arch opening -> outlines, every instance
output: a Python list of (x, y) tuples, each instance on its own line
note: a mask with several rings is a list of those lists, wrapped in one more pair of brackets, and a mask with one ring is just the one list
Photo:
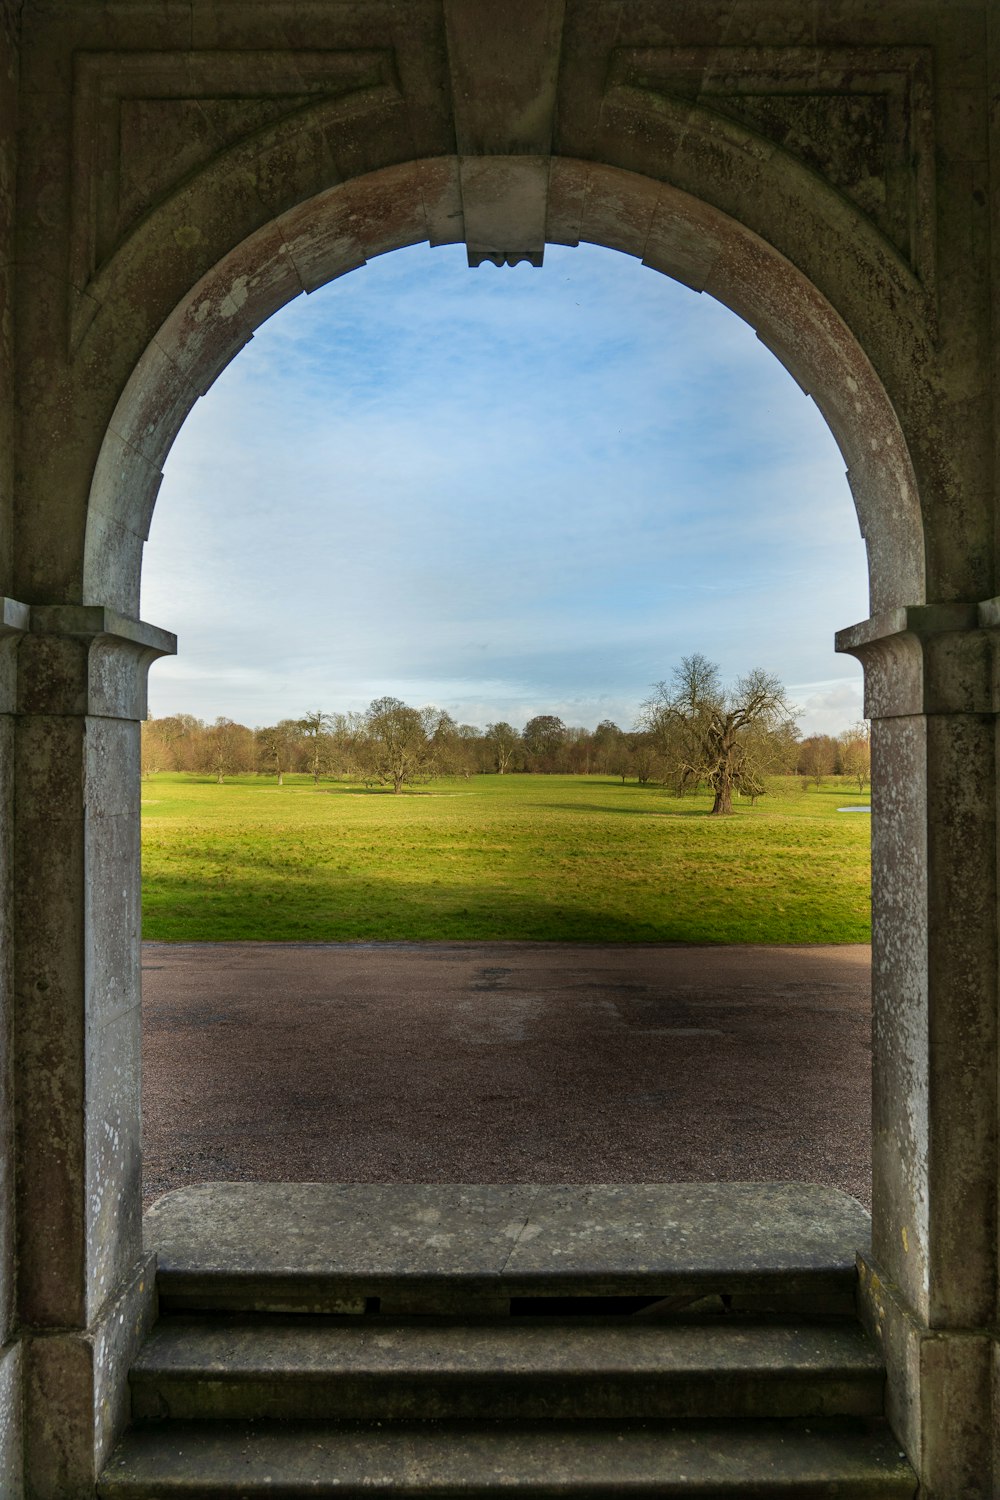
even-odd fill
[[(589, 241), (639, 257), (643, 263), (716, 298), (750, 324), (821, 410), (845, 460), (868, 557), (871, 613), (925, 601), (923, 540), (916, 483), (902, 430), (881, 382), (857, 340), (817, 289), (780, 254), (727, 216), (675, 189), (622, 170), (559, 159), (552, 163), (547, 238), (555, 244)], [(381, 170), (313, 198), (241, 243), (208, 272), (164, 323), (132, 371), (105, 435), (90, 490), (83, 584), (83, 602), (107, 605), (138, 616), (142, 555), (167, 453), (189, 410), (262, 322), (295, 297), (354, 269), (367, 257), (428, 240), (429, 199), (445, 197), (457, 167), (449, 158)], [(430, 243), (455, 242), (461, 234), (444, 228)]]

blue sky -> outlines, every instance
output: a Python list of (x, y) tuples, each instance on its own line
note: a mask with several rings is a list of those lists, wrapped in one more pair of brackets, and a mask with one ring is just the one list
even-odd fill
[(419, 247), (387, 255), (283, 309), (265, 325), (190, 414), (169, 456), (146, 553), (142, 614), (179, 634), (179, 655), (151, 672), (150, 709), (262, 724), (308, 711), (360, 709), (382, 693), (446, 708), (460, 721), (477, 724), (555, 712), (569, 724), (633, 723), (640, 702), (683, 656), (697, 650), (719, 664), (726, 681), (760, 665), (784, 680), (806, 733), (844, 729), (861, 716), (861, 669), (833, 652), (833, 632), (868, 614), (865, 556), (840, 454), (817, 408), (746, 325), (724, 307), (613, 251), (548, 247), (544, 268), (467, 268), (463, 247)]

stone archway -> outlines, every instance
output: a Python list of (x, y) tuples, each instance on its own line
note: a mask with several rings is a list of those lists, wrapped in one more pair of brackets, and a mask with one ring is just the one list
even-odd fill
[(3, 216), (1, 289), (15, 317), (0, 319), (0, 359), (18, 400), (0, 391), (0, 541), (14, 535), (0, 626), (6, 671), (0, 679), (5, 867), (0, 932), (13, 935), (0, 993), (13, 996), (17, 1151), (8, 1150), (7, 1225), (0, 1255), (1, 1324), (0, 1407), (25, 1412), (28, 1471), (36, 1494), (84, 1494), (124, 1408), (123, 1368), (149, 1308), (149, 1264), (141, 1258), (138, 1186), (137, 765), (145, 669), (173, 640), (137, 621), (141, 552), (163, 457), (187, 410), (265, 316), (293, 296), (403, 243), (465, 240), (471, 261), (539, 260), (547, 240), (615, 247), (718, 297), (747, 319), (820, 405), (845, 455), (869, 552), (873, 618), (840, 640), (864, 660), (880, 791), (874, 855), (876, 1028), (875, 1235), (865, 1305), (888, 1353), (891, 1417), (932, 1496), (989, 1494), (996, 1268), (997, 943), (994, 436), (988, 323), (997, 285), (988, 193), (999, 150), (987, 131), (993, 38), (986, 4), (937, 8), (906, 0), (875, 15), (862, 0), (823, 13), (737, 0), (670, 13), (639, 3), (422, 0), (412, 6), (320, 7), (290, 23), (282, 5), (148, 8), (88, 0), (72, 12), (33, 4), (0, 13), (0, 51), (20, 104), (20, 120), (0, 118)]
[[(841, 646), (867, 658), (880, 792), (899, 775), (898, 706), (903, 682), (914, 688), (921, 669), (913, 622), (926, 613), (923, 527), (914, 470), (897, 414), (867, 356), (842, 319), (810, 282), (759, 236), (691, 195), (619, 168), (557, 158), (548, 167), (547, 234), (554, 243), (606, 243), (714, 296), (746, 319), (820, 406), (844, 453), (868, 553), (873, 620), (842, 634)], [(96, 464), (89, 498), (83, 591), (85, 604), (111, 600), (124, 616), (138, 615), (142, 543), (155, 502), (162, 462), (190, 407), (264, 320), (289, 300), (357, 267), (361, 258), (432, 238), (431, 222), (459, 221), (461, 162), (438, 159), (389, 168), (316, 195), (235, 247), (203, 276), (163, 323), (133, 370), (111, 417)], [(897, 954), (925, 940), (919, 919), (899, 902), (896, 875), (899, 843), (908, 844), (912, 877), (920, 884), (919, 830), (891, 816), (891, 802), (879, 817), (875, 865), (875, 965), (881, 1051), (876, 1054), (875, 1219), (891, 1204), (881, 1231), (883, 1242), (894, 1239), (900, 1206), (913, 1224), (927, 1187), (921, 1175), (926, 1151), (907, 1124), (923, 1105), (910, 1094), (912, 1057), (899, 1044), (910, 1018), (912, 998), (900, 984)], [(492, 162), (512, 200), (534, 191), (537, 166), (529, 157)], [(517, 258), (500, 250), (487, 254), (479, 243), (469, 260)], [(914, 1260), (922, 1254), (925, 1226), (911, 1230)], [(506, 244), (504, 220), (497, 218), (495, 244)], [(895, 851), (879, 862), (878, 841)]]

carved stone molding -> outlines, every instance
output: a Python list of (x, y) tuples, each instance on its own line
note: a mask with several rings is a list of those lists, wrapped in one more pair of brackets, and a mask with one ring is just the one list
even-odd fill
[(873, 224), (926, 286), (932, 281), (934, 261), (934, 141), (930, 52), (923, 48), (870, 48), (834, 49), (793, 47), (785, 48), (621, 48), (613, 54), (607, 88), (608, 99), (628, 97), (633, 104), (645, 98), (673, 111), (681, 123), (697, 108), (703, 124), (755, 155), (776, 147), (828, 182)]
[(836, 633), (836, 651), (854, 656), (865, 668), (865, 716), (874, 719), (926, 714), (1000, 715), (1000, 597), (974, 603), (950, 602), (891, 609)]
[(148, 669), (156, 659), (176, 653), (176, 635), (103, 606), (61, 605), (33, 605), (30, 612), (30, 630), (23, 636), (19, 661), (20, 681), (16, 707), (21, 714), (74, 715), (136, 719), (146, 718), (147, 706), (146, 691)]
[(78, 52), (74, 60), (74, 192), (70, 282), (82, 291), (142, 217), (210, 162), (251, 142), (263, 151), (284, 132), (335, 122), (339, 115), (401, 99), (392, 49), (332, 51)]

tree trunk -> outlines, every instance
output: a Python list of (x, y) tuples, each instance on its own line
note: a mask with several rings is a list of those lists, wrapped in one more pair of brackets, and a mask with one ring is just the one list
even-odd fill
[(283, 783), (283, 773), (280, 769), (277, 774), (277, 785), (282, 787)]
[(731, 786), (727, 779), (717, 787), (711, 815), (715, 816), (732, 814), (733, 810), (732, 803)]

